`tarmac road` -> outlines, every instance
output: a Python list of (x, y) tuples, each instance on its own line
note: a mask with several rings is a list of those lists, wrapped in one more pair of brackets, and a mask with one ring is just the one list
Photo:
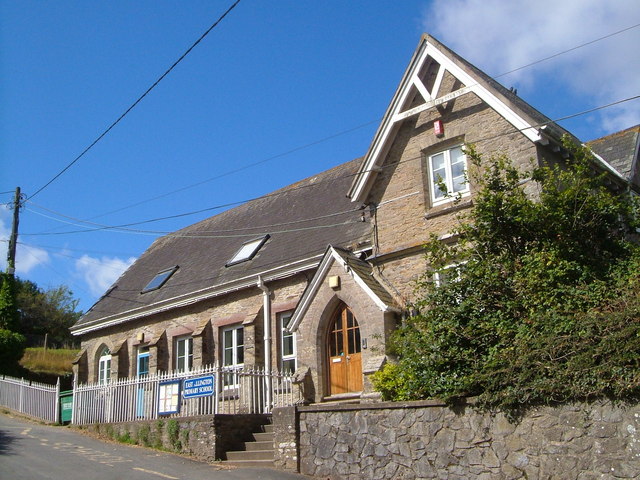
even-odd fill
[(162, 480), (301, 480), (309, 477), (269, 469), (235, 468), (195, 461), (176, 455), (156, 451), (151, 449), (106, 442), (87, 436), (65, 427), (43, 425), (0, 413), (0, 479), (5, 480)]

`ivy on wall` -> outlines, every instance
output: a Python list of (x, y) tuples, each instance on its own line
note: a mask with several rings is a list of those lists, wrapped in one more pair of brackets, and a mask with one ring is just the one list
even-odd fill
[(484, 160), (471, 145), (466, 149), (476, 194), (471, 214), (461, 218), (454, 234), (459, 241), (448, 245), (434, 237), (425, 245), (430, 271), (422, 277), (418, 285), (421, 300), (413, 307), (419, 313), (405, 320), (392, 337), (391, 349), (399, 361), (388, 364), (373, 377), (374, 386), (389, 400), (439, 398), (451, 402), (463, 396), (477, 396), (478, 407), (516, 414), (529, 406), (605, 397), (623, 399), (640, 398), (640, 249), (637, 244), (638, 204), (627, 192), (613, 192), (606, 173), (598, 172), (588, 150), (564, 142), (569, 158), (566, 163), (534, 167), (529, 172), (520, 172), (503, 155)]

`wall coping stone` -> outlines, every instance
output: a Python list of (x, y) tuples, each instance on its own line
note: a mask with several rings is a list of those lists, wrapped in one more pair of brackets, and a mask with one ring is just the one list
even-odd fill
[[(405, 409), (412, 408), (439, 407), (447, 407), (446, 403), (440, 400), (421, 400), (419, 401), (397, 402), (361, 403), (320, 403), (304, 406), (298, 406), (297, 408), (300, 413), (311, 412), (350, 411), (359, 410)], [(474, 403), (468, 399), (462, 401), (461, 405), (468, 405)]]

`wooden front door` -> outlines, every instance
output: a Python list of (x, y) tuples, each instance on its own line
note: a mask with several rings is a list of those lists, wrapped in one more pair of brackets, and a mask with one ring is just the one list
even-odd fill
[(361, 338), (358, 324), (354, 315), (348, 307), (342, 306), (336, 313), (328, 332), (328, 341), (329, 389), (330, 395), (352, 392), (361, 392), (363, 387), (361, 351)]

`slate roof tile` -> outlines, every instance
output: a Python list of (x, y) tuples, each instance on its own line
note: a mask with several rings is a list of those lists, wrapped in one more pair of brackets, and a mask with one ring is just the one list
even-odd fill
[(636, 186), (640, 186), (640, 175), (638, 161), (640, 142), (640, 124), (630, 128), (586, 143), (593, 151), (604, 159), (626, 179), (634, 182)]
[[(318, 262), (329, 244), (350, 247), (368, 242), (370, 225), (361, 221), (358, 205), (351, 202), (345, 195), (361, 160), (356, 159), (219, 214), (157, 239), (117, 281), (114, 285), (74, 326), (74, 330), (89, 324), (99, 324), (104, 319), (137, 310), (142, 314), (155, 305), (189, 296), (196, 292), (223, 285), (295, 262), (317, 257)], [(245, 242), (268, 234), (270, 237), (251, 260), (228, 267), (224, 266)], [(177, 265), (179, 267), (161, 288), (142, 294), (141, 290), (158, 272)]]

